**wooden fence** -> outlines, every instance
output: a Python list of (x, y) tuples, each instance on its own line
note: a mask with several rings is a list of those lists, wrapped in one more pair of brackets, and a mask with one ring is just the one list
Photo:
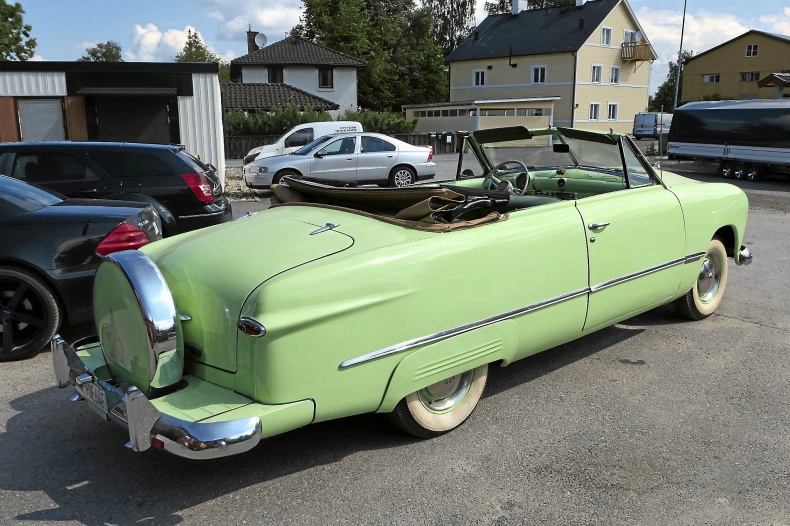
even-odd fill
[[(455, 153), (457, 149), (459, 139), (455, 134), (449, 133), (412, 133), (408, 134), (392, 134), (393, 137), (413, 145), (428, 145), (433, 147), (435, 153), (439, 154), (444, 153)], [(224, 136), (225, 154), (226, 159), (241, 159), (246, 155), (249, 150), (258, 146), (271, 144), (277, 140), (280, 136), (276, 135), (256, 135), (252, 136)]]

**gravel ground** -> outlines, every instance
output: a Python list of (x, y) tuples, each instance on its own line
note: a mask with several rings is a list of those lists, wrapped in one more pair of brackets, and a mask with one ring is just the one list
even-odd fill
[(244, 185), (242, 177), (242, 167), (227, 167), (225, 170), (225, 183), (224, 185), (225, 193), (231, 200), (256, 200), (256, 198), (252, 191)]

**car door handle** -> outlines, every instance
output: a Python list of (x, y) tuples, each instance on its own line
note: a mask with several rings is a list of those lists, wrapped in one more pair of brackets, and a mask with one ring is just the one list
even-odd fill
[(588, 229), (591, 230), (597, 230), (605, 227), (609, 225), (610, 223), (608, 222), (604, 222), (606, 223), (592, 223), (588, 224)]

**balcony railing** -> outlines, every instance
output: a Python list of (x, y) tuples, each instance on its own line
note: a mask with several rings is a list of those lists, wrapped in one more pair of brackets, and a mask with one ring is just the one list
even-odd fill
[(621, 58), (625, 61), (637, 60), (644, 61), (652, 60), (650, 45), (646, 42), (637, 41), (639, 42), (626, 42), (622, 44)]

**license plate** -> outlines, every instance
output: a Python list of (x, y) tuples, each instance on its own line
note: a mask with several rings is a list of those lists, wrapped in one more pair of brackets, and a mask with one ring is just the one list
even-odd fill
[(93, 383), (86, 383), (80, 386), (83, 396), (106, 414), (108, 412), (108, 408), (105, 391), (99, 386)]

